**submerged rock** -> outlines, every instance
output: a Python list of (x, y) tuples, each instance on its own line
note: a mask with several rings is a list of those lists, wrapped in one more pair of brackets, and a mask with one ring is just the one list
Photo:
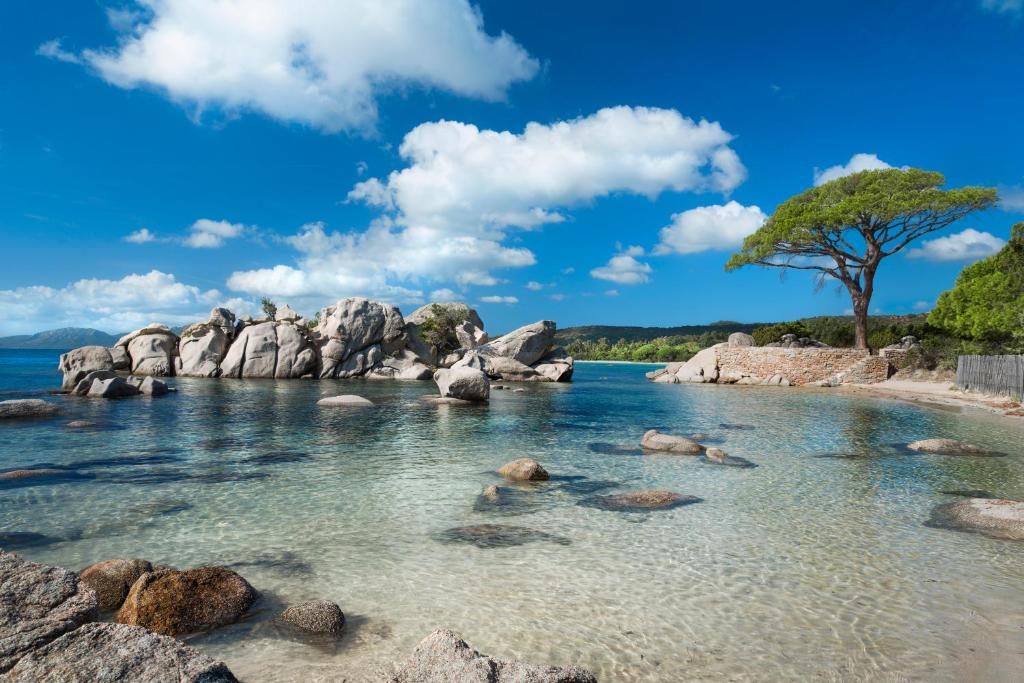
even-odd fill
[(356, 395), (339, 395), (337, 396), (326, 397), (317, 401), (317, 404), (323, 406), (354, 406), (358, 407), (373, 406), (373, 402), (363, 397)]
[(1024, 501), (984, 498), (968, 498), (968, 499), (940, 505), (933, 509), (931, 516), (926, 525), (934, 527), (974, 532), (996, 538), (1014, 540), (1024, 540)]
[(640, 444), (642, 448), (649, 450), (686, 454), (699, 454), (705, 450), (705, 447), (694, 441), (685, 437), (670, 435), (661, 433), (656, 430), (649, 430), (643, 436)]
[(570, 545), (569, 539), (524, 527), (493, 524), (482, 524), (454, 528), (446, 530), (435, 535), (437, 541), (448, 544), (469, 544), (481, 548), (492, 548), (518, 546), (533, 542), (551, 542), (563, 545)]
[(325, 600), (313, 600), (289, 607), (279, 616), (282, 620), (304, 630), (316, 633), (340, 633), (345, 624), (345, 618), (341, 609), (336, 603)]
[(539, 481), (548, 480), (550, 475), (537, 461), (531, 458), (520, 458), (503, 465), (498, 471), (499, 474), (507, 479), (515, 481)]
[(996, 456), (1002, 454), (981, 447), (951, 439), (938, 438), (913, 441), (906, 447), (915, 451), (933, 454), (976, 456)]
[(83, 429), (94, 428), (100, 425), (96, 422), (88, 420), (74, 420), (67, 423), (66, 427), (73, 429)]
[(60, 407), (53, 403), (40, 399), (17, 399), (13, 400), (0, 401), (0, 419), (38, 418), (55, 416), (60, 413)]
[(579, 501), (578, 505), (611, 511), (630, 512), (642, 512), (656, 510), (667, 510), (696, 503), (703, 502), (701, 498), (663, 490), (650, 490), (602, 496), (596, 496)]
[(757, 466), (744, 458), (736, 456), (731, 456), (721, 449), (712, 447), (707, 449), (704, 454), (705, 461), (713, 464), (736, 467), (747, 468), (752, 468)]
[[(0, 550), (0, 656), (0, 673), (6, 672), (28, 653), (97, 618), (98, 614), (95, 594), (89, 587), (80, 584), (77, 574), (68, 570), (27, 561), (17, 555)], [(63, 680), (44, 677), (30, 680)]]
[(434, 373), (434, 379), (437, 384), (442, 398), (454, 398), (469, 401), (488, 401), (490, 392), (490, 382), (488, 376), (483, 371), (468, 367), (458, 367), (449, 369), (441, 368)]
[(643, 449), (637, 446), (604, 442), (593, 442), (588, 444), (588, 449), (593, 452), (597, 453), (619, 455), (643, 455)]
[(410, 657), (390, 679), (390, 683), (594, 683), (598, 680), (592, 673), (575, 666), (560, 667), (532, 665), (513, 660), (497, 660), (477, 652), (452, 631), (440, 629), (434, 631), (418, 644)]
[(22, 658), (5, 679), (14, 683), (34, 683), (40, 681), (57, 681), (67, 683), (238, 683), (224, 663), (216, 661), (175, 639), (151, 633), (143, 628), (111, 623), (91, 623), (83, 626), (34, 651)]
[(113, 611), (120, 608), (134, 583), (144, 574), (153, 570), (151, 563), (145, 560), (137, 559), (110, 559), (93, 564), (79, 573), (80, 581), (95, 591), (99, 609), (105, 611)]
[(115, 619), (120, 623), (143, 626), (151, 631), (167, 635), (187, 634), (205, 631), (236, 622), (257, 599), (259, 593), (243, 578), (226, 567), (203, 567), (182, 571), (159, 571), (145, 574), (135, 582)]
[(53, 544), (61, 541), (62, 539), (33, 532), (14, 532), (0, 531), (0, 549), (15, 549)]

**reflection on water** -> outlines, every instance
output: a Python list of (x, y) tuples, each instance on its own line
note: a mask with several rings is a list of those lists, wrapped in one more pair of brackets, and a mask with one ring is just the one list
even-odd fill
[[(1024, 545), (924, 526), (935, 506), (978, 491), (1024, 498), (1024, 453), (1018, 433), (992, 421), (889, 401), (839, 396), (825, 390), (649, 384), (639, 366), (580, 364), (573, 385), (524, 384), (522, 392), (494, 392), (490, 406), (436, 406), (420, 400), (434, 389), (430, 383), (173, 379), (177, 395), (117, 401), (60, 398), (67, 411), (57, 420), (2, 426), (0, 470), (42, 466), (59, 471), (54, 477), (0, 482), (0, 545), (13, 544), (30, 559), (77, 568), (109, 557), (140, 557), (179, 568), (212, 563), (232, 565), (264, 595), (245, 621), (193, 640), (248, 681), (368, 680), (402, 658), (434, 627), (452, 627), (489, 655), (586, 666), (608, 681), (723, 680), (963, 680), (977, 661), (1024, 648)], [(324, 643), (292, 633), (273, 618), (285, 604), (316, 598), (336, 600), (350, 622), (342, 638)], [(636, 448), (643, 431), (653, 427), (683, 435), (701, 432), (731, 455), (760, 465), (755, 469), (713, 466), (698, 457), (644, 454)], [(701, 498), (703, 502), (663, 511), (627, 514), (578, 505), (582, 500), (658, 488)], [(962, 439), (1008, 453), (1004, 458), (960, 458), (907, 452), (901, 445), (926, 436)], [(0, 392), (41, 391), (56, 384), (55, 357), (31, 370), (0, 368)], [(529, 456), (540, 460), (554, 478), (521, 487), (501, 480), (495, 470), (510, 459)], [(317, 408), (321, 395), (364, 394), (377, 405), (365, 412)], [(67, 429), (76, 418), (124, 429)], [(480, 495), (491, 484), (499, 485), (496, 500)]]

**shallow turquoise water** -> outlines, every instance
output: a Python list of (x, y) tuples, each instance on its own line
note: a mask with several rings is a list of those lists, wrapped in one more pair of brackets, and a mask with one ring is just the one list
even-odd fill
[[(922, 526), (934, 504), (955, 500), (943, 490), (982, 489), (1002, 497), (1024, 498), (1024, 452), (1019, 431), (994, 418), (806, 389), (648, 384), (637, 365), (579, 364), (572, 385), (524, 384), (524, 392), (495, 391), (490, 406), (433, 406), (420, 400), (434, 391), (432, 383), (372, 381), (169, 380), (179, 391), (167, 397), (112, 401), (51, 397), (66, 408), (61, 419), (0, 426), (0, 470), (49, 462), (70, 468), (64, 480), (23, 480), (0, 487), (0, 529), (46, 536), (17, 551), (32, 559), (76, 568), (109, 557), (140, 557), (177, 566), (230, 563), (265, 595), (248, 621), (192, 641), (249, 681), (370, 680), (401, 659), (434, 627), (451, 627), (488, 654), (592, 668), (606, 681), (747, 680), (986, 680), (986, 672), (1024, 650), (1024, 544)], [(269, 621), (282, 604), (310, 598), (335, 599), (350, 618), (346, 634), (336, 643), (297, 638)], [(688, 456), (640, 455), (628, 450), (652, 427), (683, 434), (702, 432), (728, 452), (759, 464), (755, 469), (720, 468)], [(0, 390), (5, 398), (58, 385), (56, 352), (0, 352)], [(516, 489), (507, 508), (474, 510), (477, 495), (504, 461), (534, 456), (556, 476), (552, 481)], [(704, 502), (666, 512), (638, 514), (608, 512), (576, 504), (590, 495), (661, 487), (702, 498)], [(450, 528), (483, 523), (513, 525), (546, 533), (511, 548), (445, 543)], [(909, 454), (899, 444), (941, 435), (1006, 451), (1007, 457), (976, 459)], [(378, 405), (368, 409), (318, 409), (317, 398), (340, 393), (364, 394)], [(103, 427), (79, 432), (63, 426), (72, 419), (96, 419)]]

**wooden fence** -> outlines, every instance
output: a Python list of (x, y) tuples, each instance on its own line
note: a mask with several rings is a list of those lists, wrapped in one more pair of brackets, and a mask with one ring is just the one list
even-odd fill
[(956, 378), (956, 383), (960, 388), (976, 390), (985, 393), (1011, 396), (1019, 400), (1024, 399), (1024, 355), (999, 355), (993, 356), (965, 355), (959, 357)]

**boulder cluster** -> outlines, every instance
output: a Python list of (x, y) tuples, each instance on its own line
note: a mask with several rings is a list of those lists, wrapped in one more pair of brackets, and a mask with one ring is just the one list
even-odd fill
[(119, 372), (141, 377), (320, 378), (368, 378), (421, 380), (438, 379), (435, 371), (462, 368), (478, 369), (490, 379), (514, 381), (571, 381), (574, 360), (555, 345), (555, 323), (542, 320), (495, 339), (490, 339), (477, 312), (463, 304), (428, 304), (405, 318), (397, 307), (363, 298), (347, 298), (322, 309), (313, 320), (306, 320), (287, 305), (277, 308), (272, 317), (259, 321), (246, 316), (238, 318), (226, 308), (213, 308), (208, 319), (185, 327), (178, 336), (169, 326), (153, 323), (121, 337), (113, 348), (85, 346), (62, 355), (59, 364), (65, 391), (89, 395), (120, 396), (133, 394), (131, 385), (147, 393), (141, 384), (122, 378)]
[(827, 344), (808, 337), (799, 337), (794, 334), (784, 334), (779, 341), (765, 344), (766, 347), (781, 348), (830, 348)]

